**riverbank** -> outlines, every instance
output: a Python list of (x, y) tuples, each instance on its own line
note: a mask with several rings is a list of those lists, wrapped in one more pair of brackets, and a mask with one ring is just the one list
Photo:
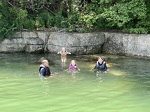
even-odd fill
[(150, 34), (131, 34), (117, 33), (103, 32), (83, 33), (78, 33), (58, 32), (38, 31), (34, 31), (32, 32), (28, 31), (25, 31), (21, 32), (17, 32), (13, 37), (11, 40), (7, 39), (3, 40), (0, 44), (0, 52), (25, 52), (29, 53), (50, 52), (57, 52), (62, 48), (60, 47), (65, 47), (71, 52), (78, 55), (83, 54), (89, 54), (104, 53), (121, 55), (130, 56), (134, 56), (143, 58), (147, 57), (150, 58), (150, 42), (149, 44), (150, 38)]

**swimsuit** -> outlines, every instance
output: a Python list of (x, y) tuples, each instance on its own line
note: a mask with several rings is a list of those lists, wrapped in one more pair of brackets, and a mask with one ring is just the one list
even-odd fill
[(72, 70), (77, 70), (77, 64), (74, 65), (74, 66), (71, 64), (70, 63), (69, 69)]
[(60, 55), (61, 53), (61, 57), (62, 59), (66, 59), (67, 58), (67, 54), (71, 54), (69, 52), (65, 51), (66, 52), (61, 51)]
[(67, 58), (67, 54), (65, 53), (61, 53), (61, 58), (63, 59)]

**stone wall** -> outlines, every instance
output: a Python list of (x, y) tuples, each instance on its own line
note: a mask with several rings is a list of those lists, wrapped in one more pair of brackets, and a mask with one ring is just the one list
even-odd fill
[(56, 52), (59, 51), (62, 47), (66, 47), (70, 52), (77, 54), (83, 54), (98, 53), (100, 52), (102, 47), (101, 47), (104, 43), (104, 34), (102, 33), (58, 33), (54, 32), (50, 34), (48, 41), (48, 50), (52, 52)]
[(104, 33), (105, 35), (105, 43), (103, 47), (103, 51), (106, 53), (113, 54), (118, 54), (132, 56), (133, 56), (150, 57), (150, 34), (130, 34), (114, 33), (110, 33), (106, 32)]
[(18, 32), (13, 36), (14, 38), (10, 40), (9, 39), (5, 39), (5, 40), (1, 42), (0, 47), (0, 52), (19, 52), (23, 51), (31, 53), (34, 52), (56, 52), (60, 51), (62, 47), (66, 47), (68, 51), (69, 51), (76, 54), (85, 54), (98, 53), (100, 52), (105, 39), (104, 33), (76, 33), (58, 32), (47, 32), (41, 31), (29, 32), (26, 31), (22, 32)]
[(143, 34), (129, 34), (115, 33), (103, 32), (83, 33), (78, 33), (58, 32), (39, 31), (27, 32), (29, 31), (25, 31), (23, 32), (18, 32), (12, 37), (14, 38), (10, 40), (8, 39), (3, 40), (0, 44), (0, 52), (30, 52), (28, 53), (37, 52), (56, 52), (60, 51), (62, 47), (66, 47), (68, 51), (69, 51), (76, 54), (87, 54), (100, 53), (102, 52), (112, 54), (118, 54), (134, 56), (150, 57), (150, 34), (145, 35)]
[(43, 51), (44, 47), (44, 43), (42, 39), (38, 37), (37, 33), (33, 32), (17, 32), (13, 37), (12, 39), (7, 39), (3, 40), (0, 44), (0, 52), (25, 52), (23, 51), (28, 52), (36, 52)]

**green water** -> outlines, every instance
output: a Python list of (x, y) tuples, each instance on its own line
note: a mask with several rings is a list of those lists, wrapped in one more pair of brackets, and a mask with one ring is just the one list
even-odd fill
[[(150, 110), (149, 103), (150, 105), (150, 60), (146, 60), (130, 58), (129, 57), (105, 55), (108, 60), (109, 70), (107, 74), (102, 74), (100, 73), (98, 77), (94, 72), (89, 70), (94, 66), (94, 62), (77, 62), (81, 70), (80, 72), (75, 74), (75, 77), (71, 77), (71, 73), (64, 71), (68, 66), (70, 62), (71, 58), (76, 58), (71, 56), (70, 56), (66, 63), (66, 67), (62, 68), (59, 55), (52, 54), (48, 55), (28, 54), (0, 54), (0, 112), (143, 112), (141, 111), (149, 112)], [(50, 67), (52, 72), (54, 73), (54, 77), (47, 79), (39, 79), (38, 72), (39, 64), (37, 64), (37, 60), (43, 56), (48, 57), (53, 63)]]

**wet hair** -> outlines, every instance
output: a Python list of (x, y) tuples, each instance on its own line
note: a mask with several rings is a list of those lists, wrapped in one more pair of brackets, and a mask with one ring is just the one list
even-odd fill
[(101, 57), (98, 57), (98, 59), (102, 59), (103, 60)]
[(48, 62), (48, 60), (43, 60), (42, 63), (43, 64), (46, 62)]
[(64, 47), (61, 48), (66, 50), (66, 48)]
[(98, 60), (101, 59), (104, 61), (106, 60), (101, 57), (98, 57)]
[(76, 61), (75, 60), (71, 60), (70, 65), (72, 64), (72, 61), (74, 61), (76, 65)]

